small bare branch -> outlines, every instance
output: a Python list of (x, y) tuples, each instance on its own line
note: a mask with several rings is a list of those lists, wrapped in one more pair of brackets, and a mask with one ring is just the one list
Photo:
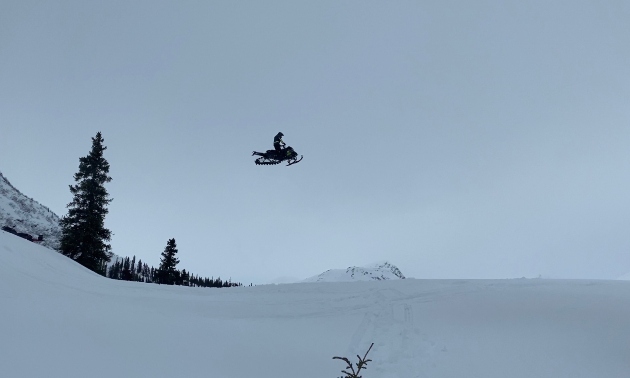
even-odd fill
[(367, 356), (374, 344), (373, 342), (369, 348), (362, 359), (358, 354), (357, 357), (360, 362), (356, 363), (358, 369), (355, 371), (353, 366), (349, 359), (345, 357), (333, 357), (333, 359), (339, 359), (344, 361), (348, 366), (345, 368), (351, 370), (351, 372), (345, 371), (347, 370), (342, 370), (346, 377), (339, 377), (342, 378), (362, 378), (362, 376), (358, 375), (362, 369), (367, 369), (367, 363), (372, 361), (371, 359), (367, 359)]

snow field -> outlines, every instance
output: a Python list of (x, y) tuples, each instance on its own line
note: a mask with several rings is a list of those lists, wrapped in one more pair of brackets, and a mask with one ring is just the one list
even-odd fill
[(374, 342), (369, 358), (373, 360), (363, 374), (364, 378), (416, 378), (479, 377), (630, 378), (630, 281), (561, 281), (536, 279), (494, 280), (401, 280), (342, 283), (309, 283), (216, 289), (176, 287), (110, 280), (96, 275), (58, 253), (0, 231), (0, 377), (168, 377), (189, 375), (224, 378), (256, 377), (261, 378), (336, 378), (345, 365), (332, 356), (345, 356), (354, 361)]

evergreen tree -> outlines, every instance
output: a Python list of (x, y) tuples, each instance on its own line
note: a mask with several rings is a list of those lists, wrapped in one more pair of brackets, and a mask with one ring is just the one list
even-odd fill
[(136, 272), (137, 281), (141, 282), (145, 281), (143, 279), (143, 264), (141, 260), (142, 259), (139, 259)]
[(171, 285), (175, 283), (178, 278), (178, 271), (175, 269), (179, 261), (175, 256), (178, 252), (175, 240), (174, 238), (168, 241), (164, 251), (161, 256), (162, 256), (158, 270), (159, 279), (159, 283)]
[(122, 266), (120, 260), (117, 260), (110, 268), (108, 276), (109, 278), (119, 280), (121, 279), (121, 274)]
[(120, 261), (117, 260), (112, 266), (111, 269), (110, 278), (115, 279), (120, 279), (120, 272), (121, 268)]
[(154, 282), (152, 280), (152, 276), (151, 272), (153, 268), (151, 266), (151, 270), (145, 262), (143, 270), (144, 282), (150, 283)]
[(110, 261), (112, 255), (111, 251), (111, 245), (107, 243), (111, 238), (111, 231), (104, 227), (104, 220), (108, 211), (107, 206), (112, 200), (109, 196), (104, 184), (109, 182), (113, 179), (108, 175), (110, 166), (103, 156), (103, 152), (107, 149), (103, 144), (104, 140), (99, 131), (92, 140), (92, 149), (88, 156), (80, 158), (79, 172), (74, 175), (75, 185), (70, 185), (70, 190), (74, 197), (72, 201), (67, 205), (69, 209), (68, 214), (61, 219), (62, 236), (60, 242), (60, 252), (78, 262), (89, 269), (104, 275), (106, 263)]
[(113, 264), (108, 270), (107, 275), (105, 275), (109, 278), (114, 278), (113, 275), (114, 277), (115, 268), (115, 264)]
[(181, 274), (182, 284), (184, 286), (190, 286), (189, 279), (189, 273), (184, 269)]
[(136, 259), (134, 254), (132, 261), (131, 262), (130, 269), (131, 279), (132, 281), (136, 281)]
[(133, 280), (132, 279), (132, 272), (130, 266), (130, 261), (128, 257), (127, 256), (124, 260), (122, 271), (122, 280), (129, 281)]

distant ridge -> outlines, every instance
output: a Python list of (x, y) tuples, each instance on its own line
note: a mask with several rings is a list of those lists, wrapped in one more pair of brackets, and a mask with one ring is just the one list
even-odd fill
[(43, 235), (43, 241), (38, 244), (53, 249), (58, 249), (61, 235), (61, 229), (59, 224), (60, 218), (48, 208), (42, 205), (33, 199), (23, 194), (11, 184), (5, 176), (0, 171), (0, 227), (8, 226), (20, 232), (29, 234), (36, 238), (39, 235)]
[(399, 269), (394, 265), (386, 261), (385, 261), (362, 267), (355, 266), (344, 269), (332, 269), (315, 276), (306, 279), (301, 282), (339, 282), (362, 281), (388, 280), (405, 279), (405, 277)]

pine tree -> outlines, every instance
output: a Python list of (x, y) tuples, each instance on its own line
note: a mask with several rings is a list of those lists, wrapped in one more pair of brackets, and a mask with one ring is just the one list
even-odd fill
[(144, 281), (142, 272), (143, 270), (143, 264), (140, 258), (137, 264), (137, 266), (136, 275), (137, 281), (142, 282)]
[(72, 201), (67, 205), (69, 209), (68, 214), (61, 219), (62, 236), (60, 242), (60, 252), (76, 261), (89, 269), (105, 276), (104, 266), (112, 258), (111, 245), (107, 243), (111, 238), (111, 231), (104, 227), (104, 219), (108, 212), (107, 205), (112, 201), (103, 185), (113, 180), (109, 175), (109, 164), (102, 155), (106, 148), (103, 144), (104, 140), (99, 131), (92, 140), (92, 149), (88, 156), (80, 158), (79, 172), (74, 175), (75, 185), (70, 185), (70, 190), (74, 197)]
[(118, 261), (116, 261), (110, 268), (108, 273), (108, 277), (112, 279), (117, 279), (118, 271)]
[(130, 267), (131, 281), (136, 281), (136, 258), (134, 254)]
[(159, 282), (163, 284), (173, 285), (178, 277), (176, 267), (179, 261), (175, 256), (178, 252), (175, 240), (174, 238), (168, 241), (164, 251), (161, 256), (162, 256), (158, 270)]
[(152, 273), (153, 267), (149, 268), (147, 264), (145, 262), (143, 270), (143, 274), (145, 281), (143, 282), (151, 283), (153, 282), (152, 277)]
[(114, 271), (115, 267), (114, 263), (108, 270), (106, 277), (111, 278), (113, 278)]
[(189, 286), (189, 273), (184, 269), (181, 274), (182, 284), (184, 286)]
[(109, 278), (119, 280), (121, 279), (121, 274), (122, 266), (120, 260), (117, 260), (110, 268), (108, 276)]
[(128, 257), (127, 256), (124, 260), (122, 271), (122, 280), (129, 281), (133, 280), (132, 279), (132, 272), (130, 266), (130, 261)]

